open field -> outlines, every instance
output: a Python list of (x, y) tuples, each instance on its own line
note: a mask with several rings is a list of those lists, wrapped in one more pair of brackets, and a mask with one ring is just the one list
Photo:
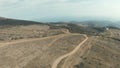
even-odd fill
[[(57, 68), (120, 68), (120, 39), (117, 38), (120, 37), (118, 34), (119, 32), (119, 30), (113, 30), (112, 28), (113, 35), (112, 38), (110, 34), (111, 34), (108, 30), (107, 32), (109, 33), (106, 33), (110, 35), (106, 36), (95, 36), (89, 37), (88, 41), (83, 45), (83, 47), (78, 50), (79, 51), (75, 53), (75, 54), (71, 56), (66, 58), (62, 61), (61, 62), (60, 66)], [(116, 36), (118, 37), (115, 37)]]
[(120, 57), (119, 59), (120, 55), (120, 44), (119, 46), (120, 42), (120, 41), (117, 41), (113, 39), (107, 38), (98, 38), (95, 40), (96, 41), (91, 43), (92, 45), (91, 50), (90, 48), (89, 53), (83, 56), (82, 57), (82, 61), (80, 62), (79, 63), (76, 67), (77, 68), (97, 68), (95, 67), (104, 68), (120, 68), (119, 62), (120, 64)]
[[(54, 40), (57, 38), (56, 36), (54, 37), (55, 36), (48, 38), (44, 39), (40, 40), (42, 39), (37, 39), (32, 41), (32, 40), (24, 42), (9, 44), (2, 47), (0, 47), (0, 56), (1, 54), (0, 58), (1, 62), (0, 60), (0, 68), (13, 68), (11, 67), (16, 68), (49, 68), (49, 67), (53, 62), (56, 58), (66, 53), (67, 53), (77, 46), (84, 38), (83, 36), (78, 34), (77, 35), (71, 34), (67, 34), (69, 35), (64, 35), (64, 37), (60, 38), (59, 39), (55, 41)], [(57, 36), (59, 37), (60, 35)], [(55, 42), (51, 42), (53, 41), (54, 41)]]
[[(0, 31), (0, 42), (10, 41), (15, 40), (22, 39), (37, 38), (45, 37), (50, 36), (61, 34), (65, 33), (60, 29), (52, 29), (54, 30), (49, 29), (49, 26), (45, 25), (30, 25), (24, 26), (22, 25), (18, 26), (20, 25), (16, 26), (8, 27), (4, 26), (4, 28), (1, 28)], [(2, 25), (1, 27), (3, 27)]]

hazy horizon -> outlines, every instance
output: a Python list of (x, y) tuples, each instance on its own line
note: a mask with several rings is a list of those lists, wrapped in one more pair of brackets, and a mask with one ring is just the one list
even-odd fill
[(120, 12), (119, 14), (120, 10), (120, 3), (119, 5), (120, 1), (118, 0), (0, 0), (0, 16), (10, 18), (20, 19), (27, 20), (31, 20), (48, 21), (55, 21), (53, 20), (60, 21), (79, 21), (81, 19), (90, 19), (94, 18), (92, 19), (114, 20), (114, 21), (116, 20), (120, 20)]

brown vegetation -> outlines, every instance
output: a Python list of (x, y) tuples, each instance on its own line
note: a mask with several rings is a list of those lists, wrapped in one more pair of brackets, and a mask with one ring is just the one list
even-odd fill
[(84, 34), (88, 35), (89, 39), (79, 48), (79, 50), (73, 54), (62, 59), (58, 65), (58, 68), (120, 68), (120, 43), (120, 31), (118, 28), (108, 27), (111, 29), (106, 31), (104, 27), (100, 27), (86, 26), (68, 23), (62, 23), (44, 24), (36, 22), (19, 20), (10, 19), (4, 18), (0, 18), (0, 68), (51, 68), (52, 65), (57, 58), (63, 55), (67, 54), (77, 47), (85, 38), (82, 34)]

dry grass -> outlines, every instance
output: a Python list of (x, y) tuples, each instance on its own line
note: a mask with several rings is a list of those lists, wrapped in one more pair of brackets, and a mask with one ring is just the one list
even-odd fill
[[(83, 64), (83, 68), (97, 68), (95, 67), (104, 68), (120, 68), (119, 62), (120, 64), (120, 57), (119, 59), (120, 55), (120, 44), (119, 46), (120, 42), (118, 41), (117, 41), (110, 39), (112, 40), (108, 39), (103, 40), (105, 39), (96, 39), (98, 40), (91, 45), (93, 45), (91, 49), (89, 54), (84, 58), (83, 57), (83, 61), (81, 63)], [(81, 64), (80, 66), (77, 68), (81, 68)]]
[[(8, 68), (6, 67), (11, 68), (49, 68), (51, 64), (52, 64), (55, 59), (64, 54), (69, 52), (83, 40), (85, 38), (81, 35), (75, 35), (69, 34), (67, 35), (66, 35), (62, 38), (59, 39), (55, 41), (54, 40), (58, 37), (47, 38), (49, 39), (38, 40), (30, 41), (29, 41), (22, 43), (11, 44), (7, 46), (1, 47), (0, 50), (0, 68)], [(49, 44), (53, 41), (55, 42), (49, 46)]]
[(117, 30), (112, 30), (113, 34), (113, 37), (101, 36), (96, 36), (98, 37), (92, 36), (94, 37), (89, 37), (89, 39), (87, 43), (85, 43), (83, 48), (78, 51), (78, 52), (70, 57), (66, 58), (63, 64), (60, 68), (120, 68), (120, 44), (119, 46), (120, 42), (119, 40), (112, 39), (117, 35), (117, 39), (119, 37), (118, 33), (120, 32)]
[[(29, 25), (25, 26), (21, 25), (20, 26), (16, 26), (5, 28), (0, 29), (0, 43), (5, 43), (8, 42), (12, 41), (13, 43), (16, 39), (16, 42), (19, 39), (23, 40), (24, 39), (30, 39), (37, 38), (48, 37), (50, 38), (43, 39), (39, 39), (31, 41), (27, 41), (18, 43), (11, 44), (4, 46), (0, 47), (0, 68), (50, 68), (54, 61), (59, 57), (63, 55), (72, 51), (79, 43), (85, 39), (82, 35), (77, 34), (73, 34), (66, 31), (62, 28), (56, 29), (49, 29), (51, 28), (47, 25)], [(59, 66), (59, 68), (120, 68), (120, 44), (120, 30), (116, 29), (110, 29), (110, 31), (106, 31), (98, 36), (91, 35), (93, 36), (91, 37), (90, 35), (88, 41), (73, 55), (64, 59), (61, 62)], [(78, 30), (74, 29), (77, 31), (80, 31)], [(50, 37), (53, 36), (54, 36), (56, 37)], [(59, 35), (57, 36), (54, 35)], [(112, 35), (111, 33), (112, 31)], [(0, 44), (1, 45), (3, 44)]]
[[(49, 48), (44, 54), (43, 56), (40, 55), (27, 64), (24, 68), (50, 68), (51, 64), (52, 66), (53, 61), (54, 61), (60, 56), (69, 52), (77, 45), (78, 45), (77, 40), (85, 39), (81, 37), (83, 36), (78, 36), (80, 35), (76, 36), (72, 35), (74, 36), (69, 35), (71, 36), (67, 36), (58, 40), (50, 47)], [(68, 43), (70, 42), (74, 42), (74, 43)], [(73, 40), (71, 40), (72, 37)], [(75, 41), (77, 42), (75, 43), (74, 41)]]
[(15, 40), (22, 39), (34, 38), (38, 38), (39, 36), (39, 38), (44, 37), (56, 35), (65, 33), (61, 31), (63, 30), (57, 29), (49, 29), (49, 26), (45, 25), (32, 25), (24, 26), (20, 25), (22, 26), (17, 26), (2, 28), (0, 30), (0, 42), (7, 41)]

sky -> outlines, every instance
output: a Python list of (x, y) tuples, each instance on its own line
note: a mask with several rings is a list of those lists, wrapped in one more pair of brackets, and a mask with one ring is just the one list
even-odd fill
[(58, 19), (62, 21), (63, 20), (76, 20), (80, 18), (82, 19), (83, 18), (104, 18), (108, 19), (119, 20), (120, 18), (120, 0), (0, 0), (0, 16), (3, 17), (19, 19), (28, 20), (33, 20), (46, 21), (50, 21), (48, 20), (52, 21), (54, 19)]

